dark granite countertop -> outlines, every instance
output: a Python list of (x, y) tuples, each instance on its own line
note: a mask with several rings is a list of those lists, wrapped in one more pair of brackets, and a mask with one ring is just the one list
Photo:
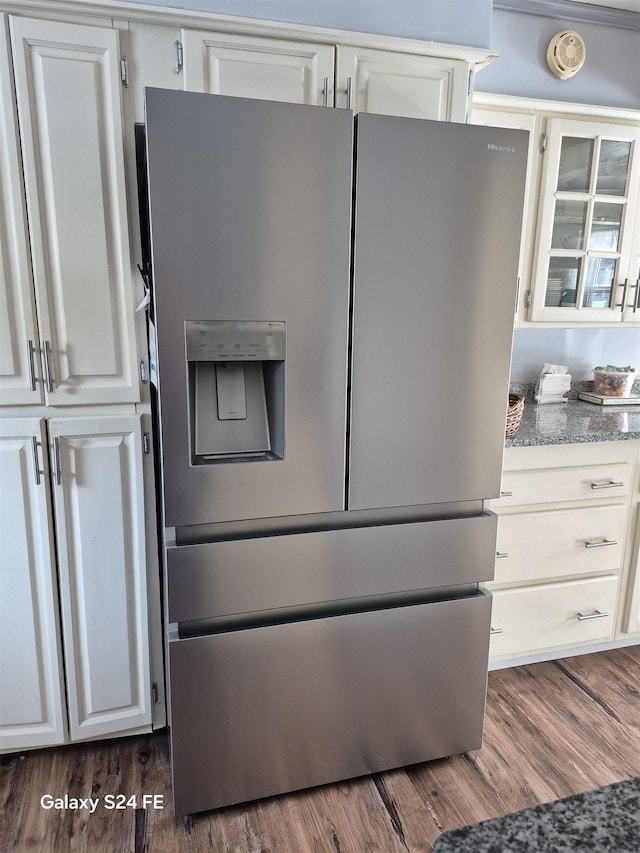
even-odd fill
[(533, 446), (626, 440), (640, 440), (640, 405), (608, 407), (577, 400), (570, 400), (566, 403), (555, 403), (538, 405), (534, 402), (526, 402), (520, 425), (515, 435), (505, 440), (505, 447)]
[(462, 828), (451, 830), (439, 836), (433, 848), (434, 853), (535, 853), (614, 853), (637, 853), (640, 847), (640, 779), (635, 778), (598, 789)]

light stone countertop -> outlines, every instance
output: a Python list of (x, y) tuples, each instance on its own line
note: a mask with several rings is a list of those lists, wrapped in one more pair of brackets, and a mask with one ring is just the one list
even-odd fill
[(566, 403), (555, 403), (539, 405), (534, 402), (526, 402), (520, 426), (514, 436), (505, 439), (505, 447), (533, 446), (628, 440), (640, 440), (640, 405), (607, 407), (577, 400), (570, 400)]

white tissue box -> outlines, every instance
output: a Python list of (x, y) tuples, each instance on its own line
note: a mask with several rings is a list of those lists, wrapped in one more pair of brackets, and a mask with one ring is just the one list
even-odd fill
[(547, 373), (540, 375), (535, 392), (535, 399), (538, 403), (567, 402), (567, 395), (570, 389), (571, 383), (571, 378), (570, 374)]

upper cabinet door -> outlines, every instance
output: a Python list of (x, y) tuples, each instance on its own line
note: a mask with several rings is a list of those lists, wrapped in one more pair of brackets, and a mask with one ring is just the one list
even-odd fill
[(47, 402), (54, 405), (130, 402), (139, 400), (135, 335), (134, 298), (128, 236), (118, 44), (115, 30), (12, 17), (10, 24), (33, 267)]
[(184, 73), (185, 90), (302, 104), (333, 106), (334, 46), (285, 40), (210, 33), (183, 29)]
[(36, 360), (38, 347), (27, 229), (22, 182), (22, 170), (19, 154), (17, 128), (6, 25), (6, 16), (0, 16), (0, 405), (18, 405), (42, 402), (42, 390), (38, 380)]
[(336, 106), (350, 108), (355, 112), (365, 112), (437, 120), (466, 122), (468, 107), (470, 66), (466, 61), (412, 55), (388, 51), (349, 47), (340, 45), (337, 49)]
[(533, 277), (533, 299), (531, 319), (536, 321), (609, 323), (625, 321), (640, 322), (637, 238), (634, 234), (640, 175), (640, 128), (619, 124), (552, 118), (547, 121), (548, 146), (542, 177), (538, 240)]

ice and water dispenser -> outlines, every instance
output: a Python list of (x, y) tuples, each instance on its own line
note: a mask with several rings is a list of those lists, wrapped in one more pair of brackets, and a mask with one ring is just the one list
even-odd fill
[(196, 465), (223, 462), (284, 458), (286, 328), (283, 321), (186, 321), (185, 325), (188, 372), (191, 462)]

